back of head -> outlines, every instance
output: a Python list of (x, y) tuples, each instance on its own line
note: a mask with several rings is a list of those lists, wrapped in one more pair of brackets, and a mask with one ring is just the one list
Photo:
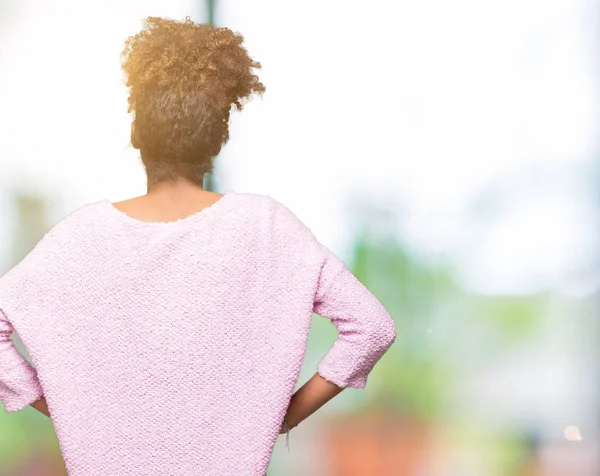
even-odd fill
[(148, 16), (140, 33), (127, 39), (122, 55), (122, 67), (126, 75), (129, 89), (129, 112), (134, 113), (134, 126), (132, 132), (132, 144), (141, 151), (142, 160), (150, 183), (183, 175), (201, 185), (204, 174), (213, 170), (212, 161), (229, 139), (228, 123), (232, 104), (240, 111), (253, 93), (263, 94), (266, 88), (253, 73), (251, 68), (261, 68), (260, 64), (252, 59), (242, 45), (244, 37), (228, 28), (194, 23), (188, 18), (181, 21)]

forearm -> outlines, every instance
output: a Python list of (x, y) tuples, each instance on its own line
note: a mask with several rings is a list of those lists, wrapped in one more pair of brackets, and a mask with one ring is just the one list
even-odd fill
[(342, 388), (326, 380), (316, 372), (311, 379), (295, 392), (290, 401), (285, 418), (291, 425), (296, 425), (303, 421), (335, 396), (342, 392)]
[(46, 400), (44, 396), (43, 395), (40, 399), (32, 403), (33, 404), (29, 405), (50, 418), (50, 414), (47, 405)]

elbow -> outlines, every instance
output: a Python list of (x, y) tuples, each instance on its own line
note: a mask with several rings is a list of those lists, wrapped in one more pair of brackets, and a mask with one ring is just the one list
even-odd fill
[(396, 341), (397, 333), (397, 329), (394, 320), (387, 314), (382, 320), (378, 321), (378, 325), (372, 327), (368, 333), (368, 344), (371, 349), (379, 355), (383, 355), (392, 345)]
[(397, 333), (397, 329), (394, 321), (392, 319), (391, 321), (390, 328), (388, 334), (388, 340), (389, 338), (388, 344), (388, 348), (396, 341)]
[(381, 339), (386, 350), (389, 349), (396, 340), (397, 334), (397, 329), (394, 320), (389, 316), (387, 323), (383, 327), (382, 335)]
[(368, 375), (379, 360), (396, 340), (397, 332), (394, 320), (386, 313), (383, 318), (369, 320), (370, 324), (363, 327), (359, 333), (350, 332), (342, 333), (328, 353), (320, 362), (318, 366), (318, 372), (324, 378), (342, 388), (349, 387), (362, 389), (366, 386)]
[(345, 385), (357, 388), (364, 388), (366, 385), (367, 377), (377, 363), (389, 349), (395, 341), (397, 336), (397, 331), (393, 318), (389, 317), (379, 321), (378, 325), (371, 327), (365, 336), (364, 345), (361, 356), (359, 360), (361, 363), (355, 367), (355, 374), (350, 377)]

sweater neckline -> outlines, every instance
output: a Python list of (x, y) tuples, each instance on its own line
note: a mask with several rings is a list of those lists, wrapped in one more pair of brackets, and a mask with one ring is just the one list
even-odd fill
[(232, 190), (227, 189), (219, 199), (201, 210), (190, 215), (169, 221), (145, 221), (134, 218), (114, 206), (111, 201), (105, 198), (97, 202), (102, 206), (113, 216), (120, 220), (120, 221), (139, 228), (168, 228), (178, 226), (195, 222), (213, 215), (229, 201), (237, 193)]

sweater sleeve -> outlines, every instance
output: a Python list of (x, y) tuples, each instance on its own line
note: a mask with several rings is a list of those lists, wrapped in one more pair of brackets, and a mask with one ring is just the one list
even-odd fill
[(0, 309), (0, 399), (4, 404), (6, 412), (14, 412), (22, 409), (41, 398), (44, 395), (35, 369), (15, 347), (10, 337), (14, 329), (4, 312)]
[(338, 337), (330, 349), (318, 364), (317, 371), (325, 379), (342, 388), (348, 387), (361, 388), (366, 387), (367, 377), (375, 365), (396, 339), (397, 331), (393, 319), (381, 303), (351, 271), (347, 268), (345, 264), (328, 249), (321, 245), (325, 255), (314, 300), (313, 311), (321, 316), (329, 318), (338, 330)]

